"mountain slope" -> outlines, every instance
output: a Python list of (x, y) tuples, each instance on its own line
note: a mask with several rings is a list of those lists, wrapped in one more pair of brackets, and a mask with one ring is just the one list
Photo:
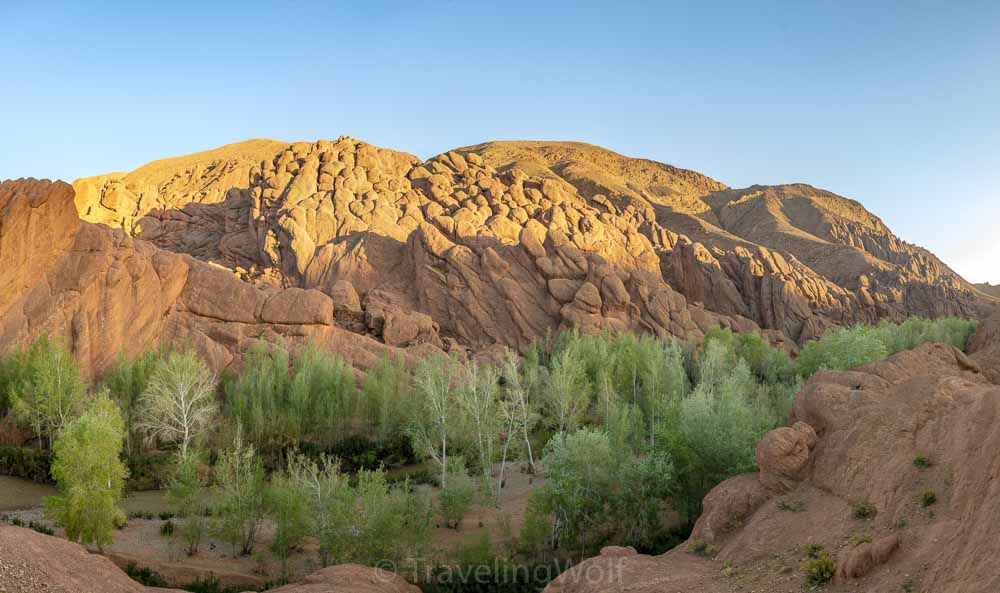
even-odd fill
[[(558, 142), (494, 142), (453, 150), (428, 160), (348, 138), (331, 141), (285, 143), (269, 140), (251, 140), (192, 155), (156, 161), (134, 171), (79, 179), (68, 188), (25, 183), (10, 185), (7, 193), (58, 193), (50, 224), (74, 229), (45, 244), (35, 272), (19, 277), (7, 297), (28, 312), (4, 320), (6, 335), (25, 339), (71, 315), (60, 309), (75, 293), (33, 303), (29, 297), (49, 290), (36, 282), (60, 259), (84, 257), (66, 242), (75, 237), (97, 237), (85, 252), (123, 261), (177, 258), (192, 270), (216, 270), (265, 300), (282, 291), (301, 289), (333, 303), (332, 328), (392, 347), (422, 346), (478, 352), (500, 347), (526, 348), (533, 340), (566, 327), (644, 332), (697, 340), (707, 328), (721, 323), (744, 332), (763, 329), (772, 342), (790, 344), (810, 339), (829, 326), (913, 315), (979, 315), (983, 297), (933, 256), (896, 238), (881, 222), (855, 202), (806, 186), (755, 187), (737, 191), (698, 173), (580, 143)], [(197, 331), (204, 348), (226, 365), (245, 347), (240, 332)], [(152, 331), (141, 340), (105, 329), (94, 317), (87, 326), (103, 335), (93, 342), (116, 353), (121, 339), (130, 344), (163, 339), (163, 331)], [(242, 315), (216, 303), (215, 320), (233, 324)], [(168, 298), (162, 305), (167, 315), (194, 310)], [(242, 323), (271, 324), (256, 312)], [(24, 250), (10, 248), (10, 262), (28, 256)], [(65, 194), (69, 195), (82, 221), (77, 221)], [(68, 339), (75, 329), (59, 326)]]

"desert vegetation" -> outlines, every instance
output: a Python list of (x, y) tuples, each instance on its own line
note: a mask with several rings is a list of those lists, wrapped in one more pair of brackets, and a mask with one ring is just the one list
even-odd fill
[[(193, 556), (209, 534), (230, 545), (235, 554), (260, 553), (259, 535), (266, 522), (275, 532), (267, 549), (288, 577), (289, 559), (314, 540), (321, 565), (433, 557), (438, 564), (503, 557), (505, 562), (531, 563), (586, 556), (606, 544), (631, 545), (645, 551), (663, 551), (681, 540), (699, 515), (704, 494), (723, 480), (755, 469), (754, 448), (765, 432), (784, 423), (801, 383), (820, 369), (848, 369), (933, 340), (964, 347), (975, 326), (966, 320), (911, 321), (837, 329), (806, 345), (795, 361), (757, 335), (713, 328), (699, 345), (644, 336), (568, 332), (536, 344), (522, 357), (511, 355), (495, 366), (438, 354), (410, 367), (401, 359), (385, 357), (359, 381), (343, 359), (311, 346), (291, 353), (279, 345), (259, 343), (248, 352), (241, 372), (216, 378), (196, 355), (183, 349), (151, 351), (132, 361), (122, 357), (117, 367), (94, 386), (86, 386), (71, 356), (57, 341), (44, 338), (0, 358), (0, 404), (37, 436), (33, 454), (0, 451), (0, 471), (34, 479), (53, 478), (61, 493), (47, 502), (45, 511), (75, 540), (105, 546), (125, 519), (118, 505), (130, 471), (148, 467), (153, 457), (173, 515), (169, 532)], [(501, 507), (512, 470), (540, 477), (527, 502), (523, 523), (504, 546), (476, 540), (471, 551), (434, 551), (433, 531), (439, 526), (459, 530), (474, 507)], [(432, 487), (392, 478), (387, 469), (425, 463), (421, 479)], [(826, 559), (810, 558), (817, 583), (825, 577)]]

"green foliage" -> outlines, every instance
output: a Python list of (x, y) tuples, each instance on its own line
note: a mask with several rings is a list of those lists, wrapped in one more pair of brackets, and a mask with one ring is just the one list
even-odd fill
[[(661, 533), (663, 502), (671, 493), (674, 477), (673, 463), (665, 453), (655, 453), (639, 457), (613, 449), (611, 440), (606, 433), (583, 429), (574, 433), (555, 435), (544, 450), (546, 482), (530, 505), (529, 519), (521, 536), (527, 546), (535, 547), (551, 535), (549, 543), (553, 545), (563, 544), (583, 550), (592, 548), (606, 541), (644, 545), (658, 537)], [(541, 518), (547, 511), (553, 518), (549, 535)]]
[(232, 546), (235, 554), (238, 549), (242, 555), (249, 555), (253, 550), (258, 532), (265, 514), (264, 494), (265, 490), (264, 471), (263, 466), (252, 445), (244, 444), (241, 434), (238, 430), (232, 448), (222, 454), (215, 468), (215, 480), (217, 485), (216, 504), (213, 515), (217, 518), (219, 537)]
[(916, 317), (912, 317), (899, 324), (886, 320), (882, 321), (877, 327), (871, 329), (884, 345), (889, 355), (904, 351), (913, 349), (922, 344), (930, 342), (946, 343), (964, 351), (967, 347), (970, 338), (975, 332), (977, 325), (976, 321), (953, 318), (944, 318), (933, 320)]
[(807, 343), (801, 352), (798, 361), (798, 373), (806, 379), (820, 369), (837, 370), (849, 370), (902, 351), (909, 350), (928, 342), (942, 342), (964, 350), (976, 327), (975, 321), (950, 318), (928, 320), (920, 318), (911, 318), (899, 324), (886, 320), (874, 327), (861, 325), (848, 328), (831, 329), (820, 338)]
[(463, 367), (457, 359), (440, 356), (431, 356), (424, 360), (416, 369), (414, 380), (414, 406), (408, 429), (408, 433), (418, 454), (435, 462), (440, 470), (442, 488), (447, 486), (449, 446), (453, 449), (465, 439), (465, 428), (462, 424), (462, 416), (458, 401), (458, 390), (461, 384)]
[(373, 565), (381, 561), (397, 561), (420, 554), (429, 541), (432, 510), (427, 496), (413, 492), (407, 480), (397, 487), (390, 486), (384, 471), (360, 471), (354, 486), (339, 470), (336, 464), (327, 458), (318, 463), (298, 454), (288, 459), (287, 480), (307, 504), (309, 534), (319, 539), (321, 560), (326, 565), (352, 562)]
[(46, 438), (51, 445), (60, 430), (67, 424), (79, 416), (86, 405), (86, 388), (81, 378), (79, 368), (71, 354), (58, 343), (43, 335), (36, 340), (26, 352), (14, 352), (4, 372), (13, 412), (18, 421), (32, 428), (36, 435)]
[(261, 342), (251, 348), (246, 357), (244, 374), (225, 383), (227, 414), (245, 430), (248, 440), (259, 450), (272, 457), (281, 455), (285, 449), (307, 442), (328, 446), (352, 430), (358, 403), (352, 370), (338, 357), (310, 346), (301, 351), (291, 367), (288, 352), (283, 349), (269, 346)]
[(475, 461), (479, 470), (483, 487), (492, 493), (494, 484), (491, 478), (498, 453), (501, 428), (501, 414), (499, 406), (499, 372), (497, 368), (489, 365), (479, 365), (474, 361), (466, 366), (457, 392), (460, 417), (459, 422), (466, 428), (470, 449), (476, 453)]
[(125, 452), (131, 462), (137, 458), (141, 452), (140, 411), (140, 397), (146, 390), (150, 377), (161, 359), (161, 354), (152, 350), (148, 350), (135, 360), (127, 360), (122, 352), (115, 367), (105, 376), (103, 384), (120, 409), (125, 427)]
[(196, 554), (207, 530), (206, 520), (203, 514), (206, 495), (204, 484), (199, 474), (200, 463), (195, 454), (189, 453), (178, 457), (174, 474), (167, 488), (166, 499), (173, 512), (180, 520), (180, 524), (176, 531), (186, 545), (188, 555)]
[(915, 457), (913, 463), (915, 467), (922, 470), (930, 468), (932, 466), (932, 462), (930, 460), (927, 456), (921, 454)]
[(693, 540), (688, 547), (688, 552), (699, 557), (710, 558), (714, 557), (718, 552), (718, 546), (701, 540)]
[(920, 498), (921, 506), (927, 508), (937, 503), (937, 496), (935, 492), (931, 490), (927, 490), (922, 493)]
[(372, 436), (378, 441), (385, 441), (405, 430), (413, 388), (411, 377), (401, 358), (386, 355), (379, 359), (375, 366), (369, 370), (361, 388), (361, 399), (365, 418)]
[(7, 447), (0, 447), (0, 475), (6, 475), (30, 480), (41, 483), (51, 482), (50, 468), (52, 461), (52, 455), (50, 451), (31, 448)]
[(820, 369), (835, 370), (849, 370), (886, 357), (889, 352), (879, 335), (870, 328), (862, 325), (852, 327), (831, 329), (820, 338), (806, 344), (801, 351), (798, 361), (798, 373), (804, 377), (810, 377)]
[(819, 587), (828, 583), (833, 579), (836, 569), (836, 564), (832, 556), (824, 547), (814, 544), (804, 547), (805, 559), (803, 563), (803, 570), (805, 573), (807, 586), (814, 587)]
[(172, 520), (167, 520), (161, 525), (160, 532), (161, 536), (170, 537), (174, 535), (175, 529), (175, 525)]
[(864, 500), (866, 501), (858, 501), (852, 504), (852, 514), (856, 519), (865, 520), (873, 519), (877, 514), (877, 508), (871, 502)]
[(60, 433), (55, 444), (52, 471), (61, 495), (46, 498), (46, 515), (63, 525), (70, 540), (103, 546), (111, 543), (116, 518), (125, 517), (118, 505), (121, 498), (127, 471), (120, 459), (124, 436), (124, 427), (118, 408), (104, 393), (92, 400), (86, 412), (78, 418), (69, 422)]
[(450, 461), (448, 470), (449, 474), (447, 484), (441, 491), (439, 495), (439, 501), (440, 511), (445, 521), (445, 525), (450, 528), (459, 529), (462, 521), (472, 507), (475, 496), (475, 486), (467, 471), (461, 458), (456, 457)]
[(272, 476), (271, 481), (266, 490), (265, 502), (268, 514), (274, 525), (274, 534), (270, 548), (272, 553), (282, 563), (283, 575), (287, 580), (289, 559), (293, 550), (298, 547), (309, 532), (311, 519), (309, 511), (309, 495), (306, 484), (296, 479), (296, 473), (287, 470)]
[(155, 365), (140, 398), (139, 406), (140, 414), (139, 425), (150, 438), (161, 442), (174, 443), (179, 447), (179, 456), (184, 457), (205, 433), (213, 427), (218, 410), (216, 398), (216, 382), (214, 376), (193, 352), (185, 353), (174, 352)]

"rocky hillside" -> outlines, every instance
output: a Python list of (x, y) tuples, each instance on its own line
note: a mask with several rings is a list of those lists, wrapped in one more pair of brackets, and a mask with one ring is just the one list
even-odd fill
[(792, 593), (804, 590), (804, 546), (822, 546), (833, 560), (834, 578), (827, 591), (933, 591), (937, 593), (987, 593), (1000, 590), (1000, 575), (994, 563), (1000, 547), (992, 526), (1000, 513), (1000, 494), (995, 476), (1000, 469), (1000, 435), (996, 420), (1000, 413), (1000, 389), (996, 372), (1000, 354), (1000, 313), (982, 325), (967, 356), (949, 346), (931, 343), (851, 372), (819, 372), (798, 395), (789, 425), (767, 434), (756, 450), (759, 474), (739, 476), (720, 484), (705, 498), (705, 509), (688, 543), (660, 557), (641, 556), (628, 549), (611, 549), (569, 571), (547, 589), (547, 593), (702, 591)]
[(0, 341), (24, 341), (44, 331), (65, 337), (89, 369), (99, 371), (123, 349), (129, 355), (160, 339), (183, 339), (195, 344), (218, 368), (229, 365), (253, 338), (314, 339), (339, 350), (361, 368), (384, 348), (489, 351), (502, 347), (525, 348), (532, 340), (571, 325), (698, 339), (708, 327), (721, 324), (743, 331), (763, 329), (771, 341), (793, 347), (833, 325), (917, 315), (978, 315), (985, 297), (929, 253), (900, 240), (857, 203), (804, 185), (732, 189), (701, 174), (579, 143), (495, 142), (450, 151), (424, 162), (412, 156), (344, 137), (336, 141), (285, 143), (258, 139), (192, 155), (153, 162), (133, 171), (76, 180), (72, 186), (25, 180), (4, 183), (0, 192), (0, 258), (26, 263), (0, 272), (8, 281), (0, 293)]
[(984, 283), (982, 284), (976, 284), (975, 287), (981, 292), (992, 297), (1000, 299), (1000, 285), (993, 285), (989, 283)]

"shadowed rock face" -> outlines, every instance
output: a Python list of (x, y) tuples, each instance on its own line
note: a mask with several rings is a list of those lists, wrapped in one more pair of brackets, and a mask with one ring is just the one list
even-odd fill
[(254, 338), (314, 339), (341, 350), (361, 367), (383, 348), (480, 352), (506, 347), (522, 350), (541, 335), (575, 325), (584, 329), (644, 332), (697, 340), (711, 326), (722, 324), (741, 331), (764, 330), (770, 341), (792, 347), (834, 325), (909, 315), (978, 314), (984, 297), (928, 253), (900, 241), (859, 204), (804, 185), (732, 190), (704, 175), (578, 143), (499, 142), (458, 149), (426, 161), (349, 138), (311, 143), (253, 140), (201, 153), (153, 162), (134, 171), (76, 180), (73, 185), (32, 181), (5, 182), (0, 191), (0, 258), (26, 264), (0, 272), (7, 281), (0, 295), (0, 338), (21, 343), (45, 331), (64, 337), (89, 369), (100, 371), (123, 350), (129, 355), (158, 341), (183, 339), (195, 345), (219, 368), (230, 365)]
[[(801, 546), (820, 543), (836, 558), (837, 576), (828, 591), (896, 590), (935, 591), (945, 593), (986, 593), (1000, 590), (1000, 575), (994, 561), (1000, 549), (993, 527), (1000, 516), (1000, 493), (995, 479), (1000, 448), (1000, 384), (985, 366), (1000, 360), (1000, 316), (981, 324), (968, 356), (950, 346), (928, 344), (852, 372), (819, 372), (798, 395), (789, 425), (768, 433), (757, 447), (758, 473), (729, 479), (710, 492), (690, 540), (710, 543), (719, 548), (714, 560), (694, 558), (684, 545), (658, 558), (627, 553), (605, 553), (568, 572), (546, 589), (550, 593), (689, 591), (695, 592), (766, 591), (776, 593), (802, 591)], [(854, 506), (861, 501), (874, 505), (875, 517), (865, 520), (854, 517)], [(615, 580), (589, 582), (587, 575), (613, 575)], [(937, 497), (931, 507), (921, 502), (928, 491)]]

